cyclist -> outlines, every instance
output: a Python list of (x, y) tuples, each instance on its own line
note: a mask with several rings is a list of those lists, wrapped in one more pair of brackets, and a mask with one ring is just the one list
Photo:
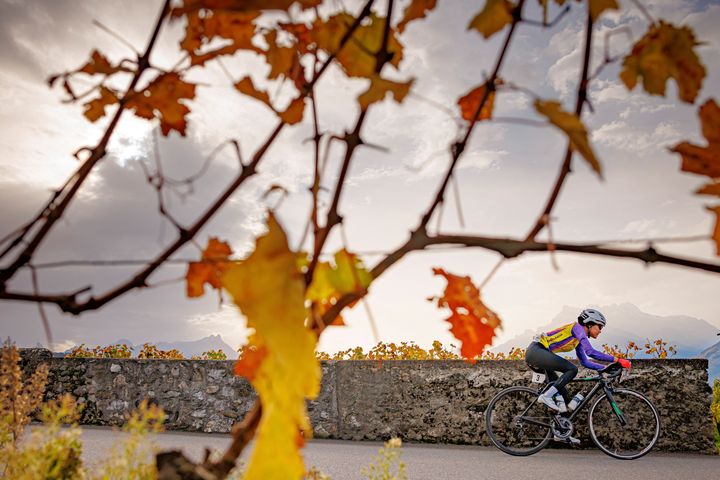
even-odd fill
[[(528, 347), (525, 358), (527, 363), (536, 368), (546, 370), (548, 379), (552, 383), (549, 389), (538, 397), (538, 401), (544, 404), (553, 410), (563, 413), (567, 411), (566, 405), (570, 404), (571, 398), (565, 386), (577, 375), (578, 368), (572, 363), (556, 354), (560, 352), (567, 352), (574, 349), (581, 364), (588, 369), (601, 370), (606, 366), (591, 361), (588, 357), (603, 362), (618, 362), (622, 367), (627, 369), (631, 368), (631, 363), (626, 359), (614, 357), (595, 350), (589, 342), (588, 337), (597, 338), (606, 324), (606, 317), (596, 309), (585, 309), (580, 314), (576, 323), (566, 325), (535, 337), (533, 342)], [(558, 392), (564, 401), (557, 402), (554, 397)], [(559, 379), (556, 372), (563, 372)]]

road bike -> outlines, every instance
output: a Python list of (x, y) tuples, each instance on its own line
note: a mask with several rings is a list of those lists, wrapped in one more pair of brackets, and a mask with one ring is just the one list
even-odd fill
[(552, 440), (568, 441), (575, 430), (573, 422), (582, 411), (589, 406), (587, 417), (590, 437), (600, 450), (613, 458), (630, 460), (639, 458), (648, 453), (658, 441), (660, 434), (660, 416), (655, 406), (646, 396), (633, 390), (615, 387), (615, 383), (620, 383), (627, 371), (614, 362), (595, 376), (575, 379), (570, 384), (595, 383), (591, 390), (572, 412), (560, 414), (537, 401), (539, 395), (551, 387), (546, 371), (533, 368), (533, 382), (543, 384), (538, 388), (515, 386), (502, 390), (490, 400), (485, 413), (486, 431), (493, 444), (506, 453), (517, 456), (527, 456), (539, 452)]

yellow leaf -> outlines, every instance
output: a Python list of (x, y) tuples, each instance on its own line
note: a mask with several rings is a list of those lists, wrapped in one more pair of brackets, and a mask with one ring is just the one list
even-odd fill
[(285, 233), (272, 214), (268, 217), (268, 233), (257, 239), (254, 252), (243, 262), (232, 264), (222, 278), (222, 284), (247, 319), (247, 326), (255, 330), (252, 340), (255, 347), (264, 353), (259, 366), (253, 369), (254, 377), (251, 382), (261, 401), (263, 412), (255, 440), (255, 445), (243, 479), (249, 480), (291, 478), (299, 479), (303, 476), (304, 468), (297, 441), (299, 431), (309, 432), (311, 428), (307, 416), (305, 402), (317, 396), (319, 390), (320, 374), (319, 364), (315, 357), (316, 337), (305, 325), (306, 311), (304, 304), (304, 279), (298, 268), (298, 256), (289, 249)]
[(544, 101), (537, 99), (534, 103), (535, 109), (541, 114), (548, 118), (551, 123), (563, 131), (568, 137), (572, 148), (580, 154), (590, 165), (595, 172), (602, 178), (602, 168), (589, 142), (587, 130), (581, 120), (575, 114), (563, 111), (559, 102), (553, 101)]
[(694, 49), (698, 44), (695, 39), (693, 31), (688, 27), (676, 27), (661, 20), (659, 23), (651, 25), (648, 31), (634, 46), (631, 53), (624, 60), (620, 77), (630, 91), (634, 88), (640, 76), (643, 80), (643, 86), (647, 93), (664, 96), (667, 80), (673, 77), (677, 83), (679, 96), (682, 101), (693, 103), (701, 87), (706, 71)]
[(589, 8), (591, 17), (593, 22), (597, 20), (605, 10), (618, 10), (619, 7), (616, 0), (589, 0)]
[(373, 75), (370, 80), (370, 85), (368, 89), (357, 98), (360, 105), (361, 110), (365, 110), (373, 103), (383, 100), (387, 93), (391, 93), (397, 102), (401, 103), (409, 92), (414, 80), (412, 79), (406, 82), (397, 82), (382, 78), (378, 75)]
[[(324, 22), (319, 19), (315, 21), (311, 34), (318, 47), (330, 54), (337, 52), (336, 59), (347, 75), (351, 77), (364, 77), (369, 78), (376, 73), (377, 55), (381, 47), (384, 33), (385, 19), (372, 13), (365, 22), (354, 32), (352, 37), (338, 53), (338, 50), (342, 38), (354, 21), (351, 15), (341, 13), (330, 17)], [(392, 56), (389, 63), (397, 68), (403, 56), (402, 44), (397, 39), (395, 30), (391, 29), (388, 39), (387, 50)]]
[(484, 8), (473, 18), (468, 26), (468, 30), (473, 28), (483, 35), (486, 39), (498, 32), (513, 21), (512, 13), (515, 5), (508, 0), (486, 0)]
[(427, 14), (427, 12), (435, 8), (437, 0), (411, 0), (411, 3), (406, 8), (403, 14), (403, 17), (397, 26), (398, 32), (402, 33), (408, 23), (414, 20), (424, 18)]
[(118, 99), (116, 95), (104, 86), (100, 88), (100, 97), (94, 99), (88, 102), (84, 105), (85, 109), (84, 114), (89, 121), (94, 122), (105, 115), (105, 107), (117, 103)]

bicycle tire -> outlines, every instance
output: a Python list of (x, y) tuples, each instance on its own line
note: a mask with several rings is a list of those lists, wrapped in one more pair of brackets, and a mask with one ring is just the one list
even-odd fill
[[(545, 422), (549, 425), (553, 421), (546, 406), (537, 402), (538, 391), (526, 387), (514, 386), (500, 392), (491, 399), (485, 412), (486, 432), (492, 443), (503, 452), (515, 456), (527, 456), (536, 453), (544, 448), (550, 440), (552, 434), (550, 427), (544, 427), (523, 421), (522, 418)], [(524, 410), (528, 410), (529, 415), (517, 418)]]
[(616, 459), (631, 460), (639, 458), (647, 454), (656, 444), (660, 435), (660, 417), (657, 409), (649, 399), (639, 392), (627, 389), (614, 389), (612, 394), (627, 424), (623, 426), (620, 422), (618, 416), (605, 393), (599, 396), (590, 407), (588, 414), (588, 422), (591, 438), (601, 451)]

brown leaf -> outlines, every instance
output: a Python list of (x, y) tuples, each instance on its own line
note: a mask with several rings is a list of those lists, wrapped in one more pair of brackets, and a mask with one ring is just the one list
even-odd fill
[(676, 27), (665, 22), (661, 21), (651, 25), (648, 31), (634, 46), (631, 53), (624, 60), (620, 77), (630, 91), (637, 85), (638, 78), (642, 78), (644, 89), (651, 94), (664, 96), (667, 80), (673, 77), (677, 83), (679, 96), (682, 101), (693, 103), (701, 87), (706, 71), (694, 49), (697, 45), (693, 31), (688, 27)]
[(602, 178), (602, 168), (589, 142), (588, 133), (584, 125), (578, 116), (572, 113), (563, 111), (559, 102), (553, 101), (544, 101), (537, 99), (534, 103), (535, 109), (541, 114), (548, 118), (551, 123), (562, 130), (567, 136), (570, 142), (571, 147), (581, 155), (590, 165), (595, 172)]
[[(201, 65), (210, 60), (222, 55), (230, 55), (240, 50), (248, 50), (263, 54), (262, 50), (252, 44), (252, 40), (255, 34), (255, 21), (260, 15), (259, 11), (241, 12), (218, 10), (203, 10), (203, 16), (198, 10), (187, 14), (188, 22), (186, 28), (186, 35), (179, 45), (189, 53), (192, 65)], [(204, 52), (200, 50), (216, 38), (231, 40), (230, 44)]]
[(606, 10), (618, 10), (619, 8), (617, 0), (589, 0), (589, 8), (591, 17), (594, 23), (602, 14)]
[(219, 289), (221, 285), (221, 277), (227, 269), (229, 265), (229, 257), (232, 253), (230, 246), (214, 237), (210, 237), (207, 248), (203, 252), (201, 262), (191, 262), (188, 266), (188, 270), (186, 274), (186, 293), (189, 298), (198, 297), (204, 295), (204, 284), (207, 283), (215, 289)]
[(706, 207), (709, 211), (713, 212), (716, 216), (716, 220), (714, 230), (711, 238), (715, 241), (716, 247), (716, 255), (720, 256), (720, 205), (713, 207)]
[(105, 107), (118, 103), (118, 99), (114, 92), (103, 86), (100, 89), (100, 97), (94, 99), (84, 104), (84, 114), (89, 121), (94, 122), (105, 115)]
[(409, 92), (414, 80), (412, 79), (406, 82), (397, 82), (385, 79), (377, 75), (373, 75), (370, 79), (370, 84), (367, 90), (361, 94), (358, 98), (361, 110), (366, 110), (371, 104), (382, 100), (386, 97), (387, 93), (391, 93), (394, 98), (398, 103), (402, 103)]
[(267, 105), (272, 108), (272, 107), (268, 93), (262, 90), (257, 89), (254, 84), (251, 78), (249, 76), (242, 79), (234, 85), (237, 90), (244, 94), (261, 101)]
[(720, 197), (720, 181), (717, 182), (709, 183), (705, 185), (699, 189), (695, 192), (696, 194), (717, 196)]
[(288, 77), (293, 66), (296, 53), (296, 48), (279, 46), (277, 43), (277, 30), (272, 30), (266, 34), (265, 38), (268, 44), (268, 49), (265, 53), (266, 62), (272, 67), (267, 79), (275, 79), (282, 75)]
[(304, 114), (305, 106), (305, 102), (303, 97), (298, 97), (292, 101), (285, 111), (281, 112), (277, 112), (280, 119), (284, 122), (289, 125), (293, 125), (302, 121)]
[[(461, 114), (463, 119), (469, 122), (475, 121), (475, 115), (485, 94), (486, 84), (483, 84), (471, 90), (457, 101), (458, 104), (461, 110)], [(477, 117), (477, 121), (487, 120), (491, 118), (494, 105), (495, 92), (494, 90), (489, 93), (481, 111)]]
[(436, 7), (437, 0), (411, 0), (411, 3), (406, 8), (403, 14), (403, 17), (397, 26), (398, 33), (403, 33), (407, 24), (412, 21), (426, 17), (427, 13)]
[(92, 51), (90, 60), (77, 71), (90, 75), (101, 74), (108, 76), (119, 71), (130, 71), (127, 68), (119, 66), (112, 65), (106, 57), (96, 50)]
[(707, 176), (711, 178), (720, 178), (720, 109), (714, 99), (710, 99), (700, 107), (699, 112), (702, 133), (709, 143), (707, 147), (700, 146), (687, 142), (683, 142), (673, 147), (670, 151), (681, 154), (682, 158), (681, 170), (688, 172)]
[(477, 30), (486, 39), (498, 32), (513, 21), (512, 13), (516, 5), (508, 0), (486, 0), (485, 6), (471, 21), (467, 28), (468, 30), (473, 29)]
[(173, 130), (177, 131), (180, 135), (185, 136), (187, 123), (185, 117), (190, 111), (188, 107), (180, 101), (193, 99), (195, 95), (195, 84), (184, 82), (179, 74), (172, 72), (162, 74), (152, 81), (143, 91), (137, 92), (132, 96), (128, 98), (127, 107), (134, 110), (137, 116), (148, 119), (156, 118), (160, 120), (161, 132), (166, 136)]

